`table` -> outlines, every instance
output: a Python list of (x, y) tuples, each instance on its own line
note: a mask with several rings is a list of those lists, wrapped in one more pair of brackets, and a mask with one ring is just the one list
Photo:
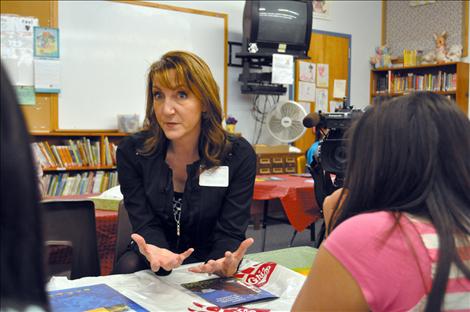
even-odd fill
[[(187, 268), (196, 264), (190, 264), (175, 269), (170, 275), (163, 277), (157, 276), (148, 269), (131, 274), (115, 275), (95, 277), (88, 277), (75, 280), (68, 280), (64, 277), (53, 277), (46, 287), (50, 291), (85, 286), (104, 283), (108, 285), (150, 311), (188, 311), (189, 306), (194, 308), (194, 302), (207, 306), (211, 305), (203, 299), (191, 293), (180, 286), (181, 283), (193, 282), (215, 277), (204, 274), (188, 273)], [(289, 311), (305, 280), (305, 276), (287, 268), (283, 265), (289, 266), (308, 265), (311, 261), (301, 261), (305, 258), (311, 259), (316, 255), (316, 249), (309, 247), (297, 247), (255, 254), (251, 258), (247, 255), (241, 266), (238, 277), (280, 297), (276, 300), (243, 305), (253, 309), (269, 309), (273, 311)], [(261, 259), (262, 263), (252, 259)], [(213, 306), (206, 310), (211, 311)], [(256, 276), (256, 279), (250, 278)]]
[[(268, 216), (267, 206), (270, 200), (277, 199), (281, 201), (284, 211), (290, 223), (295, 230), (302, 231), (319, 218), (319, 208), (314, 195), (314, 186), (313, 179), (299, 176), (295, 176), (287, 174), (269, 175), (256, 176), (257, 180), (255, 183), (253, 198), (254, 202), (253, 204), (258, 206), (255, 210), (259, 210), (259, 204), (263, 206), (263, 218)], [(278, 178), (280, 180), (271, 180), (274, 179)]]

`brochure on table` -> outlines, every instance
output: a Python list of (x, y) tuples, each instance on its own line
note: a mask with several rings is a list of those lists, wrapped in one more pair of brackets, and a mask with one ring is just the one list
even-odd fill
[[(103, 276), (97, 277), (88, 277), (75, 280), (68, 280), (64, 277), (53, 277), (47, 286), (49, 291), (86, 286), (97, 284), (105, 284), (111, 287), (140, 306), (151, 311), (183, 311), (200, 306), (215, 308), (214, 305), (181, 286), (181, 284), (195, 282), (215, 277), (214, 275), (190, 273), (187, 269), (196, 264), (189, 264), (176, 269), (168, 276), (157, 276), (149, 270), (140, 271), (132, 274)], [(255, 286), (280, 298), (264, 302), (242, 304), (253, 309), (263, 309), (273, 311), (289, 311), (306, 277), (285, 267), (271, 262), (263, 263), (258, 263), (248, 260), (244, 260), (237, 278), (245, 283)]]

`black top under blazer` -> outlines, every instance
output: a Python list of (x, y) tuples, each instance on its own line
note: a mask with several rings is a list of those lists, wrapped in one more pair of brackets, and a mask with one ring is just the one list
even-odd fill
[(201, 160), (187, 166), (187, 179), (183, 196), (183, 204), (180, 221), (181, 235), (178, 242), (176, 231), (176, 223), (174, 219), (172, 203), (173, 194), (172, 171), (165, 161), (167, 150), (157, 151), (149, 156), (141, 155), (138, 151), (143, 145), (148, 132), (140, 132), (124, 139), (117, 148), (117, 165), (119, 181), (124, 198), (124, 202), (134, 231), (144, 237), (147, 243), (179, 253), (192, 247), (196, 251), (183, 263), (190, 263), (222, 258), (226, 250), (235, 251), (245, 238), (245, 234), (250, 218), (250, 211), (256, 172), (256, 155), (252, 147), (244, 138), (231, 136), (232, 148), (221, 164), (229, 167), (229, 187), (214, 187), (200, 186), (198, 176)]

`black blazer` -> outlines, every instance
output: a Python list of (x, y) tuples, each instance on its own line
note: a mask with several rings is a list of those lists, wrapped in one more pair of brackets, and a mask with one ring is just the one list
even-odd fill
[(250, 207), (252, 199), (256, 170), (256, 155), (252, 147), (243, 137), (228, 137), (232, 143), (232, 150), (223, 161), (222, 165), (229, 167), (229, 187), (211, 187), (199, 186), (199, 174), (200, 160), (187, 166), (188, 177), (183, 196), (183, 204), (180, 221), (181, 227), (181, 234), (179, 242), (176, 235), (176, 223), (174, 219), (172, 203), (173, 194), (172, 171), (165, 161), (166, 151), (157, 151), (149, 156), (143, 156), (137, 150), (142, 146), (147, 134), (141, 132), (123, 139), (117, 150), (117, 165), (119, 181), (124, 197), (124, 201), (134, 232), (143, 236), (148, 243), (179, 253), (191, 247), (195, 249), (194, 253), (183, 263), (189, 263), (221, 258), (227, 250), (234, 252), (245, 238), (245, 234), (250, 218)]

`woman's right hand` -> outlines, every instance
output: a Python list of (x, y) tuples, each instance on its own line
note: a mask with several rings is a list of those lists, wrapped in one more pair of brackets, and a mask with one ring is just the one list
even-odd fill
[(146, 243), (144, 238), (140, 235), (135, 233), (130, 236), (137, 244), (141, 254), (144, 255), (149, 262), (152, 271), (157, 272), (161, 268), (167, 271), (170, 271), (180, 266), (184, 260), (190, 256), (195, 249), (191, 248), (180, 254), (173, 253), (169, 250), (164, 248), (160, 248), (154, 245)]

